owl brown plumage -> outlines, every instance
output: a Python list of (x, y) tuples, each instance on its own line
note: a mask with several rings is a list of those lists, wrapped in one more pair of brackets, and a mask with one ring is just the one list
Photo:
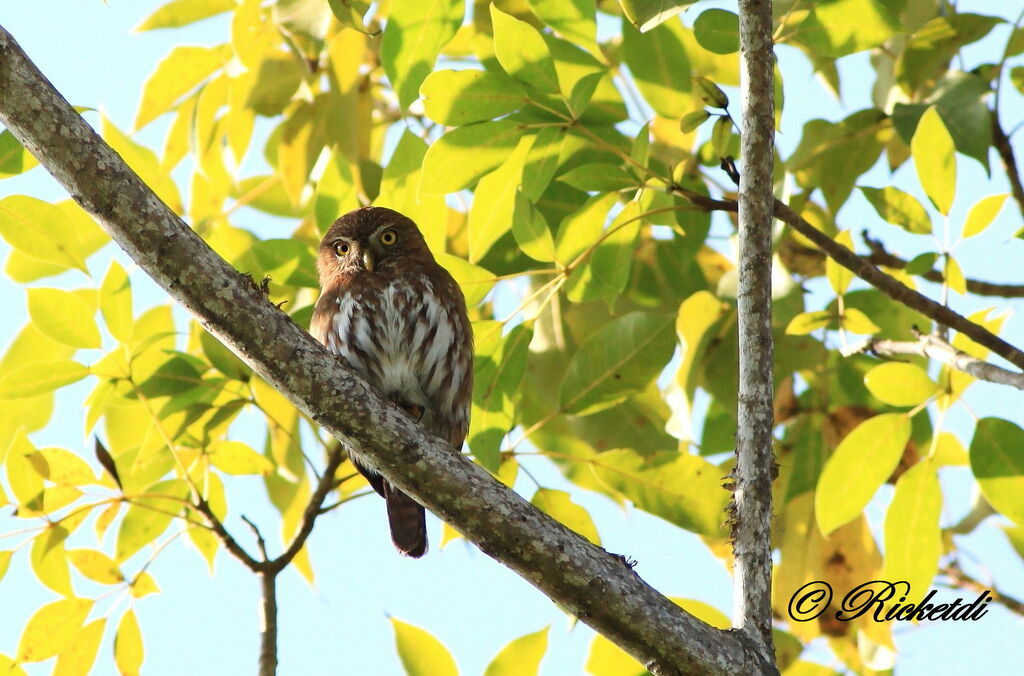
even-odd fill
[[(398, 212), (378, 207), (365, 207), (342, 216), (329, 229), (319, 245), (318, 264), (321, 292), (311, 322), (311, 333), (333, 353), (345, 359), (351, 367), (434, 434), (450, 442), (459, 452), (468, 430), (472, 383), (472, 334), (463, 293), (448, 272), (436, 262), (415, 223)], [(424, 508), (367, 467), (350, 451), (352, 462), (386, 502), (393, 543), (402, 554), (418, 558), (426, 552), (427, 544)]]

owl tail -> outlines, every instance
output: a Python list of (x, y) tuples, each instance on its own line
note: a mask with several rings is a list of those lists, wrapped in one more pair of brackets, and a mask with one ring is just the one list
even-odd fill
[(418, 558), (424, 555), (428, 547), (424, 508), (413, 499), (396, 488), (388, 482), (384, 482), (384, 494), (391, 533), (394, 545), (402, 555)]

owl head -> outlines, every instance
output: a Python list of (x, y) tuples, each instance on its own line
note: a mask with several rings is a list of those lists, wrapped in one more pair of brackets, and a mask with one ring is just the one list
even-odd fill
[(400, 213), (383, 207), (365, 207), (347, 213), (332, 224), (320, 243), (318, 255), (318, 268), (322, 286), (334, 279), (356, 274), (394, 275), (400, 272), (404, 265), (417, 261), (432, 263), (434, 259), (423, 237), (415, 223)]

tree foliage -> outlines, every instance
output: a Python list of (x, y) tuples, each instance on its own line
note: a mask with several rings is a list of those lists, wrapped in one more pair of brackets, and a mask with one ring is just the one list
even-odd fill
[[(393, 0), (389, 3), (310, 0), (172, 0), (142, 21), (137, 30), (171, 29), (230, 13), (230, 30), (220, 46), (175, 46), (154, 68), (141, 93), (133, 127), (166, 124), (163, 147), (147, 148), (102, 115), (95, 118), (106, 142), (227, 261), (260, 281), (300, 326), (307, 326), (316, 294), (314, 247), (329, 223), (349, 209), (371, 203), (406, 212), (465, 291), (474, 323), (476, 380), (468, 452), (510, 485), (527, 455), (545, 455), (577, 487), (644, 510), (697, 535), (730, 567), (726, 512), (737, 406), (736, 278), (729, 212), (737, 191), (720, 161), (740, 157), (731, 91), (738, 83), (737, 15), (687, 2)], [(226, 544), (211, 524), (239, 511), (235, 488), (260, 481), (277, 512), (285, 548), (296, 534), (330, 443), (307, 418), (194, 321), (182, 323), (167, 303), (135, 311), (132, 277), (116, 259), (105, 272), (90, 268), (90, 258), (110, 240), (77, 205), (14, 194), (0, 199), (0, 234), (11, 247), (4, 273), (24, 287), (30, 321), (10, 340), (0, 365), (1, 503), (13, 505), (25, 535), (0, 553), (0, 576), (15, 556), (25, 556), (46, 593), (15, 646), (3, 647), (15, 666), (56, 658), (55, 674), (87, 673), (107, 635), (120, 673), (137, 674), (144, 663), (144, 633), (131, 606), (108, 618), (95, 609), (108, 587), (136, 599), (161, 591), (149, 567), (182, 535), (209, 567)], [(802, 673), (801, 647), (822, 636), (841, 663), (857, 673), (891, 668), (897, 658), (892, 622), (788, 622), (788, 601), (807, 581), (827, 580), (839, 598), (855, 585), (874, 579), (909, 580), (919, 601), (941, 571), (957, 570), (958, 540), (979, 522), (945, 523), (942, 472), (969, 470), (981, 493), (973, 512), (999, 512), (1011, 543), (1024, 556), (1024, 432), (1016, 421), (985, 417), (966, 436), (946, 429), (947, 411), (970, 401), (975, 374), (919, 353), (902, 362), (880, 361), (854, 337), (910, 342), (933, 325), (927, 310), (867, 286), (783, 219), (775, 239), (776, 447), (774, 608), (779, 669)], [(872, 102), (840, 119), (809, 119), (790, 152), (777, 152), (776, 188), (804, 223), (851, 250), (859, 227), (871, 228), (865, 255), (899, 281), (953, 306), (970, 295), (1022, 296), (1017, 286), (986, 293), (985, 269), (963, 269), (951, 243), (982, 236), (1004, 208), (1024, 212), (1024, 198), (999, 104), (1012, 87), (1024, 94), (1024, 30), (997, 17), (957, 12), (945, 2), (850, 0), (816, 3), (776, 0), (776, 35), (839, 93), (842, 57), (871, 51)], [(84, 379), (85, 433), (97, 437), (96, 451), (36, 447), (31, 435), (59, 422), (55, 391)], [(430, 633), (394, 618), (397, 651), (408, 674), (456, 673), (454, 657)], [(538, 485), (532, 503), (594, 543), (601, 528), (570, 493)], [(549, 639), (543, 630), (511, 641), (486, 669), (488, 674), (536, 673)], [(965, 194), (956, 172), (968, 163), (988, 164), (994, 148), (1012, 193)], [(603, 637), (596, 637), (585, 669), (596, 676), (643, 673), (643, 669)], [(0, 178), (30, 171), (35, 159), (7, 132), (0, 133)], [(243, 207), (288, 220), (290, 236), (263, 239), (246, 227)], [(228, 433), (243, 411), (265, 420), (264, 443), (255, 449)], [(346, 460), (332, 501), (339, 508), (368, 489)], [(843, 207), (861, 194), (878, 215), (870, 224), (845, 221)], [(953, 348), (978, 362), (992, 360), (988, 347), (938, 332)], [(909, 261), (888, 253), (883, 242), (898, 235), (921, 253)], [(985, 310), (964, 319), (999, 334), (1006, 316)], [(728, 620), (691, 599), (678, 604), (716, 627)], [(68, 549), (67, 539), (89, 521), (96, 545)], [(907, 190), (883, 183), (906, 164), (917, 181)], [(315, 567), (303, 547), (291, 562), (312, 583)], [(778, 86), (777, 124), (788, 115)]]

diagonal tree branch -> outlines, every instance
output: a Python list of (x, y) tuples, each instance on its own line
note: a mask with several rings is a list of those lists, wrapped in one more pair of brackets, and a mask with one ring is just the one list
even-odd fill
[(440, 440), (429, 436), (393, 404), (383, 398), (265, 298), (249, 278), (233, 269), (159, 200), (55, 90), (6, 31), (0, 28), (0, 120), (153, 279), (258, 373), (331, 434), (358, 446), (368, 463), (460, 531), (469, 540), (645, 664), (654, 674), (757, 674), (771, 669), (770, 659), (743, 633), (714, 629), (685, 612), (647, 584), (618, 558), (592, 545), (547, 516)]

